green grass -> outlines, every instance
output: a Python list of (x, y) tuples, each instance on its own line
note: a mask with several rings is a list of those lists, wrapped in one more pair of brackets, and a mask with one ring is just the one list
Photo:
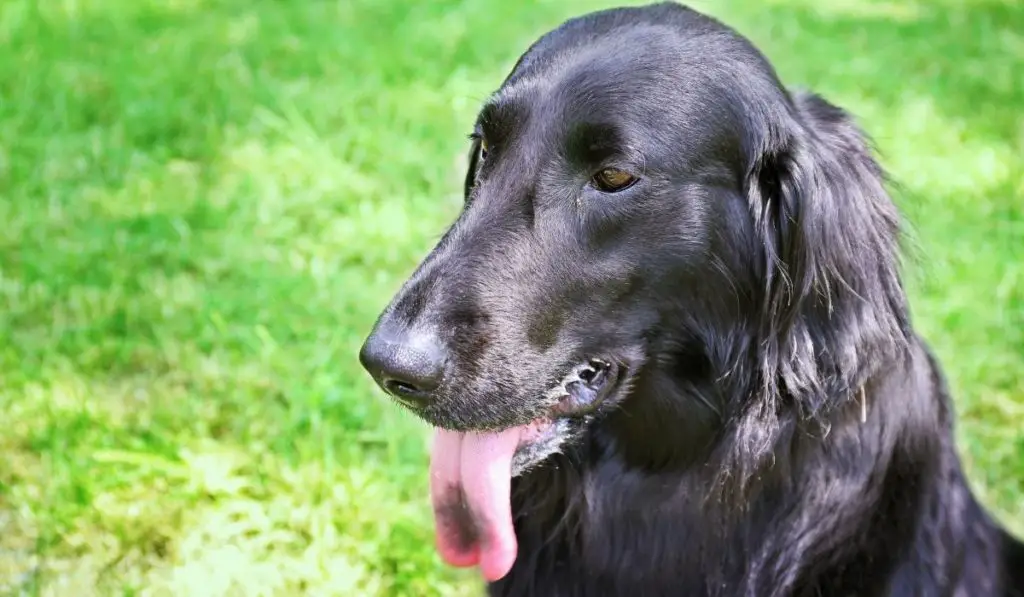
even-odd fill
[[(476, 108), (531, 40), (563, 19), (609, 2), (160, 0), (3, 0), (0, 8), (0, 454), (0, 595), (461, 595), (478, 588), (474, 573), (447, 571), (435, 557), (426, 492), (426, 429), (379, 397), (354, 356), (375, 315), (458, 210), (464, 139)], [(812, 87), (856, 113), (877, 142), (899, 186), (897, 197), (914, 226), (915, 258), (907, 263), (916, 324), (939, 352), (957, 394), (958, 432), (973, 486), (1004, 521), (1024, 531), (1024, 41), (1024, 12), (1011, 0), (888, 2), (880, 0), (729, 0), (697, 4), (754, 38), (791, 84)]]

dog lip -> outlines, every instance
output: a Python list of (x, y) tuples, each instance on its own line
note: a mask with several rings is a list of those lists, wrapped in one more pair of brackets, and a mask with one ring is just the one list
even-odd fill
[(604, 402), (614, 391), (621, 376), (621, 368), (612, 361), (598, 358), (591, 358), (571, 370), (556, 387), (548, 392), (549, 397), (557, 397), (557, 400), (550, 410), (551, 417), (576, 417), (588, 415), (599, 409)]

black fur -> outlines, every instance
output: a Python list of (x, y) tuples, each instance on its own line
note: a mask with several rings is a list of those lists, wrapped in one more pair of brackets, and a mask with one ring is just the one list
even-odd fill
[[(544, 413), (540, 397), (572, 364), (595, 354), (619, 363), (629, 373), (622, 391), (591, 421), (578, 420), (578, 439), (512, 484), (519, 555), (511, 574), (488, 587), (492, 596), (877, 596), (1024, 597), (1024, 549), (986, 514), (968, 489), (953, 442), (951, 402), (938, 365), (912, 327), (899, 273), (899, 217), (867, 141), (848, 114), (814, 94), (784, 89), (766, 59), (742, 37), (716, 21), (675, 4), (595, 12), (569, 21), (532, 45), (481, 113), (474, 135), (463, 213), (381, 317), (442, 334), (448, 354), (445, 378), (431, 405), (418, 413), (434, 425), (457, 430), (497, 429), (526, 422)], [(640, 174), (639, 182), (617, 194), (602, 193), (587, 182), (594, 172), (609, 165)]]

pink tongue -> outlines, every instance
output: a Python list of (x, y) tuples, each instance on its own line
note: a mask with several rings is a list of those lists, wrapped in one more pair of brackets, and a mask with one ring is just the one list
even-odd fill
[(516, 559), (517, 545), (512, 522), (510, 501), (511, 463), (514, 453), (530, 426), (522, 426), (495, 433), (458, 433), (440, 430), (436, 432), (432, 451), (430, 488), (435, 518), (438, 551), (449, 565), (464, 567), (479, 565), (484, 578), (489, 581), (496, 581), (508, 573)]

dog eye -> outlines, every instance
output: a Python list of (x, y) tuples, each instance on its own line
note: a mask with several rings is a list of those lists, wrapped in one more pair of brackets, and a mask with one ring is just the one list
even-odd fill
[(479, 160), (485, 160), (488, 154), (489, 150), (489, 145), (485, 139), (481, 138), (480, 141)]
[(609, 193), (616, 192), (623, 190), (635, 183), (639, 179), (628, 172), (619, 169), (611, 168), (605, 168), (593, 176), (592, 181), (593, 185), (599, 190)]

